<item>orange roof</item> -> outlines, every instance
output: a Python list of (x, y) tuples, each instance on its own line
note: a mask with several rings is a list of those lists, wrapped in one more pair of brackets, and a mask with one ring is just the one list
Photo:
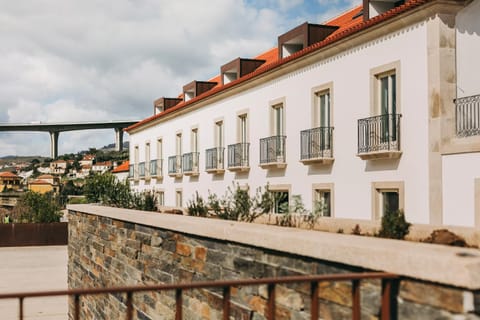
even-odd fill
[(28, 184), (33, 185), (44, 185), (46, 184), (51, 185), (51, 183), (45, 180), (39, 179), (37, 179), (32, 181)]
[(53, 179), (55, 178), (51, 175), (40, 175), (37, 179)]
[(234, 86), (272, 70), (280, 67), (285, 64), (325, 47), (329, 46), (338, 41), (347, 38), (352, 35), (393, 18), (398, 15), (412, 10), (433, 0), (407, 0), (404, 4), (394, 8), (384, 13), (364, 21), (363, 16), (359, 13), (364, 9), (362, 5), (353, 8), (325, 23), (328, 25), (335, 25), (340, 28), (323, 40), (301, 50), (285, 58), (278, 59), (278, 48), (273, 48), (255, 58), (267, 60), (267, 62), (252, 72), (238, 79), (228, 83), (222, 86), (218, 85), (206, 92), (187, 101), (181, 102), (175, 106), (155, 115), (151, 116), (132, 125), (125, 129), (126, 132), (142, 126), (156, 119), (160, 118), (208, 97), (215, 95), (226, 89)]
[(0, 177), (3, 178), (20, 178), (19, 176), (13, 173), (8, 171), (3, 171), (5, 172), (0, 172)]
[(126, 161), (124, 162), (116, 168), (113, 171), (112, 169), (112, 173), (128, 172), (129, 170), (129, 161)]

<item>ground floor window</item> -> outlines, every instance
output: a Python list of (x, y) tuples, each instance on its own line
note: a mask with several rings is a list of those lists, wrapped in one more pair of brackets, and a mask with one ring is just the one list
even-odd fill
[(313, 190), (312, 199), (313, 203), (312, 204), (312, 212), (313, 212), (321, 216), (328, 217), (333, 217), (333, 193), (334, 187), (333, 183), (318, 183), (312, 185), (312, 192)]
[(182, 191), (180, 190), (176, 190), (176, 207), (182, 207), (183, 205), (183, 200)]
[(164, 191), (157, 191), (156, 193), (157, 201), (157, 205), (159, 206), (163, 206), (165, 205), (164, 198)]
[(272, 191), (273, 201), (273, 207), (272, 209), (273, 213), (277, 213), (281, 214), (284, 213), (288, 213), (289, 207), (289, 191), (276, 190)]
[(404, 189), (403, 182), (374, 182), (372, 186), (373, 198), (373, 219), (378, 220), (382, 218), (382, 216), (389, 212), (395, 212), (399, 210), (403, 210), (404, 206)]

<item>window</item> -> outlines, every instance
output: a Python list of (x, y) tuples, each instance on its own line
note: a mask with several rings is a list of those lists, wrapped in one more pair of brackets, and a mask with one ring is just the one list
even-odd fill
[(180, 190), (176, 190), (176, 207), (181, 207), (183, 206), (182, 191)]
[(273, 201), (273, 207), (272, 209), (273, 213), (277, 213), (280, 214), (284, 213), (288, 213), (289, 209), (289, 192), (287, 191), (272, 191)]
[(181, 156), (182, 152), (182, 135), (181, 133), (177, 133), (176, 138), (176, 154), (177, 156)]
[(163, 159), (163, 141), (162, 139), (158, 139), (157, 142), (157, 159), (159, 160)]
[(197, 153), (198, 151), (198, 130), (199, 129), (195, 128), (191, 130), (191, 149), (193, 153)]
[(238, 116), (238, 124), (239, 142), (243, 144), (246, 143), (248, 143), (248, 131), (247, 114), (242, 114)]
[(145, 173), (147, 178), (151, 177), (150, 176), (150, 143), (146, 143), (145, 148)]
[(379, 220), (386, 213), (401, 210), (404, 208), (404, 186), (403, 182), (375, 182), (372, 184), (373, 200), (373, 205), (372, 203), (373, 211), (373, 220)]
[(331, 122), (330, 113), (330, 90), (326, 90), (315, 93), (314, 112), (314, 127), (321, 127), (326, 128), (330, 127)]
[(333, 217), (333, 193), (334, 185), (331, 183), (322, 183), (318, 184), (312, 184), (313, 196), (312, 195), (313, 202), (312, 207), (312, 211), (319, 214), (320, 216), (329, 217)]
[(291, 186), (287, 184), (282, 184), (278, 185), (273, 185), (269, 186), (269, 189), (271, 193), (273, 199), (272, 208), (272, 213), (276, 213), (280, 214), (284, 213), (288, 213), (289, 209), (289, 198)]
[(165, 205), (164, 198), (164, 191), (158, 191), (156, 192), (157, 198), (157, 205), (159, 206), (163, 206)]
[(134, 179), (138, 179), (139, 177), (139, 148), (140, 147), (136, 146), (134, 148)]
[(223, 147), (224, 143), (223, 128), (223, 121), (217, 121), (215, 124), (215, 145), (218, 149), (219, 148)]
[(283, 104), (277, 104), (272, 106), (273, 112), (273, 135), (276, 136), (283, 136), (284, 134), (284, 114), (283, 116), (284, 109)]

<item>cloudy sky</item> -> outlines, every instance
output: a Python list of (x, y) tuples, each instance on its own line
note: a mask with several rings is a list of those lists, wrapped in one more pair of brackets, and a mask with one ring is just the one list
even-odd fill
[[(0, 119), (0, 123), (57, 122), (79, 121), (138, 120), (151, 115), (153, 111), (153, 100), (162, 96), (177, 96), (183, 85), (193, 80), (206, 80), (216, 75), (221, 65), (237, 57), (251, 57), (276, 46), (277, 36), (304, 22), (321, 23), (358, 4), (361, 0), (105, 0), (66, 1), (52, 0), (18, 1), (0, 0)], [(45, 133), (0, 133), (0, 155), (49, 155), (49, 135)], [(59, 134), (59, 154), (81, 151), (93, 147), (101, 147), (114, 141), (113, 130), (79, 131)]]

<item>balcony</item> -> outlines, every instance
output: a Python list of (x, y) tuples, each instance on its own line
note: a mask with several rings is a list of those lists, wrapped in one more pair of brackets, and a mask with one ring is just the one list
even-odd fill
[(145, 162), (140, 162), (138, 165), (138, 170), (140, 179), (141, 178), (145, 178)]
[(358, 120), (358, 156), (363, 160), (391, 159), (400, 157), (402, 153), (400, 146), (400, 124), (401, 114), (386, 114), (384, 115), (376, 116)]
[(150, 163), (150, 173), (152, 178), (161, 179), (163, 176), (163, 159), (158, 159), (154, 160), (151, 160)]
[(175, 156), (170, 156), (168, 159), (168, 175), (171, 177), (177, 178), (181, 178), (183, 176), (182, 169), (182, 157), (181, 155), (177, 155)]
[(274, 136), (260, 139), (260, 166), (264, 169), (274, 169), (272, 168), (282, 169), (286, 167), (286, 156), (285, 158), (286, 151), (285, 144), (286, 140), (286, 136)]
[(233, 172), (240, 171), (247, 171), (250, 169), (249, 162), (249, 143), (239, 143), (233, 144), (228, 146), (228, 170)]
[(301, 137), (301, 162), (306, 165), (313, 164), (332, 164), (334, 160), (333, 155), (333, 127), (319, 127), (315, 128), (301, 131), (300, 135)]
[(460, 98), (454, 100), (456, 107), (456, 135), (459, 137), (467, 137), (480, 135), (480, 94), (475, 96), (471, 96)]
[(183, 173), (188, 176), (198, 176), (199, 174), (199, 166), (198, 168), (199, 160), (199, 153), (197, 152), (189, 152), (191, 153), (187, 153), (183, 154), (182, 164), (183, 168)]
[(224, 173), (225, 169), (224, 168), (224, 148), (222, 147), (218, 147), (214, 148), (208, 149), (206, 151), (206, 173), (220, 174)]

